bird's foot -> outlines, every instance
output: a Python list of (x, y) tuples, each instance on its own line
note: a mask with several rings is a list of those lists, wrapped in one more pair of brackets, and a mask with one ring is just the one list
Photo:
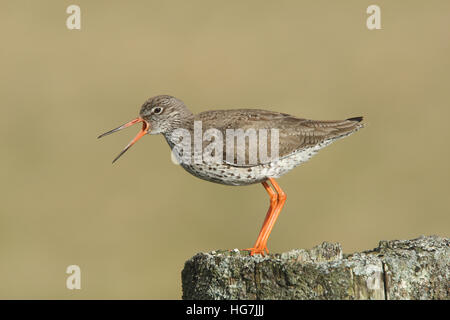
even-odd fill
[(243, 249), (243, 251), (250, 251), (250, 255), (252, 256), (256, 254), (259, 254), (263, 256), (265, 255), (265, 250), (269, 255), (269, 251), (267, 247), (268, 246), (259, 246), (251, 248)]

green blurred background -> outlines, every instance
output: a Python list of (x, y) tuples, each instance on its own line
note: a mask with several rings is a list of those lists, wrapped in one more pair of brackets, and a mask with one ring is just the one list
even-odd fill
[[(374, 248), (381, 239), (408, 239), (424, 234), (450, 235), (449, 181), (450, 53), (450, 1), (444, 1), (165, 1), (6, 1), (0, 2), (1, 69), (0, 246), (0, 298), (94, 298), (179, 299), (181, 295), (180, 273), (186, 260), (199, 251), (250, 247), (254, 242), (270, 202), (262, 186), (230, 187), (210, 183), (194, 178), (170, 161), (170, 151), (162, 136), (147, 136), (113, 166), (110, 161), (138, 131), (136, 127), (98, 141), (97, 135), (134, 118), (143, 102), (150, 96), (167, 93), (181, 99), (195, 112), (218, 108), (258, 107), (314, 119), (337, 119), (365, 115), (367, 127), (351, 137), (338, 141), (279, 181), (289, 198), (268, 242), (272, 253), (298, 248), (308, 248), (325, 241), (341, 242), (345, 252)], [(369, 31), (366, 26), (366, 8), (373, 3), (381, 6), (382, 30)], [(82, 289), (70, 291), (65, 286), (67, 265), (80, 265), (82, 273)], [(71, 3), (81, 5), (81, 31), (66, 29), (66, 9)]]

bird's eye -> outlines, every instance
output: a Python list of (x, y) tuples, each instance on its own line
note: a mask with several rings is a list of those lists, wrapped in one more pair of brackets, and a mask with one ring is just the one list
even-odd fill
[(158, 107), (156, 107), (155, 109), (154, 107), (154, 111), (153, 109), (154, 114), (160, 114), (162, 112), (162, 108)]

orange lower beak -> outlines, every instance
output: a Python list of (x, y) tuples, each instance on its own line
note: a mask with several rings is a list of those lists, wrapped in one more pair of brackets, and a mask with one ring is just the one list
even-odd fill
[(113, 163), (117, 160), (134, 144), (141, 138), (146, 134), (147, 134), (150, 127), (148, 122), (143, 119), (140, 117), (137, 118), (119, 127), (109, 131), (99, 136), (98, 138), (100, 138), (110, 134), (116, 132), (133, 125), (137, 123), (142, 122), (143, 124), (141, 131), (137, 134), (133, 140), (120, 152), (112, 162)]

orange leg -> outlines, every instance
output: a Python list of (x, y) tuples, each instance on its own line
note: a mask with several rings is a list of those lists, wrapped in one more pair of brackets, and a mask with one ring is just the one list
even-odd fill
[(261, 243), (266, 225), (269, 218), (272, 213), (278, 202), (278, 195), (270, 186), (265, 180), (262, 184), (265, 189), (269, 195), (270, 199), (270, 206), (267, 213), (261, 229), (260, 231), (257, 239), (254, 246), (252, 248), (244, 249), (246, 251), (251, 251), (251, 255), (256, 254), (254, 253), (259, 253), (264, 255), (264, 250), (266, 249), (268, 254), (268, 252), (267, 248), (262, 248), (260, 247), (260, 243)]
[(284, 192), (276, 182), (273, 178), (269, 178), (276, 191), (278, 194), (278, 203), (272, 214), (270, 216), (267, 222), (267, 226), (265, 229), (260, 245), (265, 248), (267, 248), (267, 242), (270, 234), (279, 215), (282, 209), (287, 198), (286, 194)]
[(283, 206), (286, 199), (286, 196), (274, 179), (268, 178), (274, 187), (276, 192), (271, 188), (267, 182), (262, 183), (264, 187), (268, 193), (270, 197), (270, 206), (265, 218), (264, 222), (257, 239), (255, 244), (253, 248), (245, 249), (249, 251), (252, 256), (257, 253), (264, 255), (264, 249), (269, 253), (267, 246), (267, 240), (272, 230), (276, 220)]
[[(264, 254), (264, 250), (268, 252), (267, 248), (261, 248), (260, 244), (263, 239), (264, 230), (269, 219), (278, 202), (278, 195), (270, 186), (267, 182), (262, 182), (262, 184), (265, 189), (269, 195), (270, 199), (270, 206), (267, 213), (263, 224), (258, 237), (253, 247), (245, 250), (251, 251), (252, 256), (255, 253), (260, 253)], [(262, 252), (258, 252), (262, 250)]]

